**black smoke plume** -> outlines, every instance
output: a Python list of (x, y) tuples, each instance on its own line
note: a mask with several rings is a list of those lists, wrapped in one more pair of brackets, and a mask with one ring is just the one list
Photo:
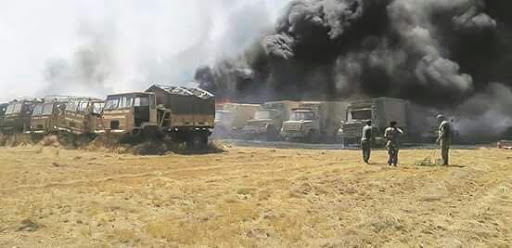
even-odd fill
[(508, 87), (512, 86), (512, 74), (509, 68), (512, 62), (512, 28), (510, 13), (512, 2), (505, 0), (451, 0), (297, 0), (290, 3), (277, 23), (274, 32), (263, 38), (250, 49), (235, 59), (226, 59), (207, 69), (198, 70), (197, 78), (203, 86), (232, 99), (244, 98), (254, 92), (266, 92), (262, 98), (313, 99), (324, 99), (345, 97), (354, 95), (399, 97), (423, 104), (441, 106), (459, 104), (487, 87), (492, 82), (499, 82)]

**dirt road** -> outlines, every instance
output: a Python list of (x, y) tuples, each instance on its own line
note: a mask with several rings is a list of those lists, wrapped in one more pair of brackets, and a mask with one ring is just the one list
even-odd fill
[(373, 156), (374, 165), (360, 164), (360, 151), (341, 151), (252, 148), (231, 147), (224, 153), (194, 156), (172, 155), (157, 157), (140, 157), (110, 153), (77, 151), (46, 147), (24, 147), (20, 148), (0, 148), (0, 247), (109, 247), (170, 247), (365, 247), (468, 247), (472, 246), (509, 247), (512, 242), (512, 152), (493, 149), (456, 150), (452, 152), (454, 167), (417, 167), (414, 163), (432, 153), (428, 150), (401, 150), (401, 165), (398, 169), (384, 166), (385, 151), (376, 151)]

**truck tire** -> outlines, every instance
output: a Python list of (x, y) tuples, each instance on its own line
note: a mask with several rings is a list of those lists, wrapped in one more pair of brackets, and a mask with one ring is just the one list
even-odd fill
[(308, 143), (313, 144), (318, 142), (319, 138), (319, 136), (314, 130), (310, 130), (308, 133), (307, 137), (306, 135), (305, 143)]
[(268, 125), (266, 129), (266, 140), (269, 141), (275, 141), (279, 139), (279, 132), (274, 126)]
[(208, 135), (207, 135), (203, 133), (192, 133), (192, 134), (186, 143), (187, 143), (187, 148), (192, 151), (205, 151), (208, 145)]

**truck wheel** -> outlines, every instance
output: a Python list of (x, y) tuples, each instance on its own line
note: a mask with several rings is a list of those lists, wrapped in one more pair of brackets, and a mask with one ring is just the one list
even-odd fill
[(187, 146), (189, 150), (196, 151), (201, 151), (206, 149), (208, 144), (208, 136), (204, 134), (200, 133), (193, 133), (187, 142)]
[(266, 140), (269, 141), (274, 141), (278, 139), (279, 135), (279, 133), (277, 129), (273, 126), (268, 126), (266, 130)]
[(306, 138), (305, 142), (308, 143), (312, 143), (310, 144), (316, 143), (318, 139), (318, 135), (312, 130), (311, 129), (306, 137)]

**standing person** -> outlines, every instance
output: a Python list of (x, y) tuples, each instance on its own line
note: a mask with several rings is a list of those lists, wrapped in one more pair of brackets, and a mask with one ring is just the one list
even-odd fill
[(442, 115), (438, 115), (437, 118), (440, 123), (439, 130), (439, 134), (438, 138), (436, 142), (440, 145), (443, 164), (444, 166), (448, 166), (449, 162), (449, 150), (451, 141), (452, 131), (450, 123), (446, 118), (446, 117)]
[(387, 147), (389, 157), (388, 161), (388, 165), (393, 165), (396, 167), (398, 163), (399, 142), (399, 138), (403, 133), (403, 131), (397, 127), (397, 122), (395, 121), (391, 121), (388, 128), (385, 131), (385, 132), (384, 136), (387, 142), (386, 145), (386, 149)]
[(371, 153), (371, 142), (373, 138), (372, 127), (372, 121), (367, 121), (366, 124), (367, 125), (363, 127), (362, 133), (361, 144), (363, 157), (363, 161), (368, 165), (369, 161)]

